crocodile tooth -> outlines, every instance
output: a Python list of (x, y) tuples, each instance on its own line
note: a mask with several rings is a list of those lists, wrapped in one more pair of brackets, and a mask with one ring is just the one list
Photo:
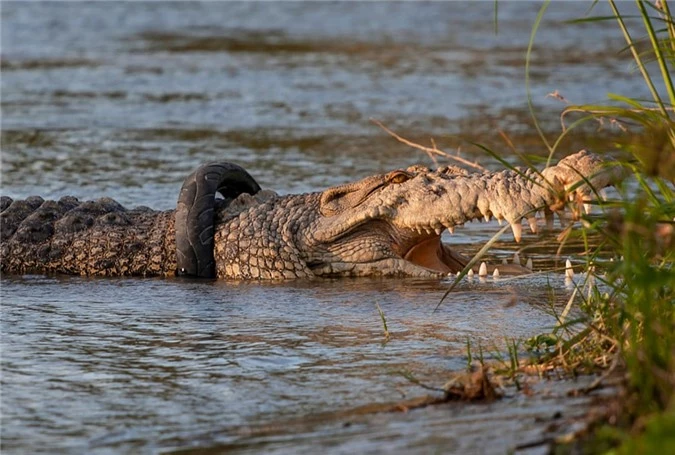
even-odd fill
[(557, 213), (559, 220), (560, 223), (563, 228), (567, 227), (567, 218), (562, 210), (561, 212), (557, 212)]
[(548, 230), (553, 230), (554, 224), (554, 217), (553, 212), (548, 209), (544, 211), (547, 231)]
[(491, 218), (492, 217), (488, 214), (485, 214), (484, 217), (485, 222), (490, 222)]
[(591, 214), (592, 209), (592, 205), (587, 203), (585, 203), (584, 205), (583, 203), (584, 210), (587, 215), (590, 214)]
[(600, 198), (604, 201), (606, 201), (608, 197), (607, 194), (606, 190), (603, 188), (604, 189), (600, 189), (599, 194)]
[(568, 195), (568, 199), (571, 203), (572, 202), (575, 200), (575, 196), (574, 193), (569, 193)]
[(530, 269), (528, 270), (533, 270), (533, 263), (531, 258), (528, 258), (526, 264), (526, 268)]
[(479, 268), (479, 273), (478, 273), (480, 277), (484, 277), (487, 276), (487, 266), (485, 262), (482, 262)]
[(467, 272), (467, 276), (471, 277), (475, 274), (474, 273), (473, 269), (469, 269), (468, 274)]
[(571, 262), (568, 258), (566, 261), (565, 268), (565, 277), (570, 279), (574, 277), (574, 273)]
[(499, 226), (502, 226), (503, 222), (502, 220), (504, 220), (500, 217), (496, 217), (497, 219), (497, 223), (498, 221)]
[(495, 268), (493, 272), (493, 278), (498, 278), (500, 276), (499, 269), (497, 268)]
[(438, 235), (440, 236), (442, 233), (442, 228), (435, 228), (435, 232), (437, 236)]
[(536, 217), (532, 216), (531, 216), (527, 218), (527, 219), (530, 229), (530, 231), (534, 234), (536, 234), (538, 229)]
[(514, 239), (518, 244), (521, 240), (522, 236), (522, 225), (519, 220), (515, 222), (510, 224), (513, 232)]
[(521, 264), (520, 257), (518, 252), (515, 252), (513, 256), (513, 263), (519, 265)]
[(454, 227), (450, 226), (447, 227), (449, 233), (450, 231), (450, 234), (454, 234), (455, 231)]
[(581, 217), (581, 209), (579, 205), (575, 204), (575, 205), (571, 210), (572, 218), (573, 222), (575, 220), (579, 220)]

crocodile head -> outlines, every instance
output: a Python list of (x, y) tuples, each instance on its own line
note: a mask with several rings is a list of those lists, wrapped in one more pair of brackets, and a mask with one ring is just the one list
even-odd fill
[[(581, 206), (587, 208), (595, 190), (607, 186), (619, 178), (619, 172), (606, 168), (606, 163), (596, 155), (583, 151), (564, 159), (555, 166), (546, 168), (540, 173), (532, 170), (471, 173), (451, 166), (433, 170), (417, 166), (365, 178), (358, 182), (327, 189), (318, 198), (318, 214), (312, 222), (310, 231), (302, 236), (302, 249), (307, 253), (307, 263), (315, 275), (328, 276), (398, 275), (428, 277), (458, 272), (470, 261), (440, 240), (445, 229), (451, 231), (469, 221), (495, 218), (510, 222), (516, 242), (521, 240), (523, 219), (527, 220), (531, 231), (536, 232), (539, 225), (536, 214), (544, 213), (547, 224), (552, 224), (552, 213), (571, 205), (576, 216)], [(528, 269), (513, 264), (499, 267), (501, 273), (526, 273)]]

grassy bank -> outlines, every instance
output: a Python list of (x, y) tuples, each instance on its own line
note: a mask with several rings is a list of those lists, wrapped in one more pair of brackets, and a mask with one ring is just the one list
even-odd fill
[[(486, 366), (494, 376), (489, 379), (485, 372), (481, 347), (467, 343), (468, 370), (472, 370), (472, 360), (478, 357), (481, 368), (466, 380), (460, 396), (465, 399), (485, 399), (486, 393), (472, 394), (466, 390), (486, 390), (483, 385), (493, 379), (510, 381), (518, 386), (519, 376), (553, 371), (572, 375), (598, 373), (598, 380), (581, 392), (592, 390), (602, 385), (605, 379), (621, 377), (622, 391), (603, 417), (595, 421), (592, 433), (557, 447), (558, 452), (615, 453), (675, 453), (675, 87), (672, 74), (675, 69), (675, 20), (666, 0), (617, 4), (609, 0), (611, 15), (576, 20), (590, 25), (608, 21), (616, 25), (616, 35), (625, 41), (625, 48), (617, 56), (633, 68), (635, 77), (643, 80), (649, 99), (640, 99), (625, 95), (607, 93), (607, 103), (576, 105), (568, 104), (561, 113), (561, 130), (556, 138), (540, 127), (529, 92), (529, 73), (537, 32), (550, 2), (544, 2), (533, 28), (526, 60), (526, 81), (531, 117), (551, 161), (562, 157), (565, 140), (574, 143), (598, 129), (603, 129), (604, 144), (596, 137), (594, 152), (607, 153), (625, 170), (625, 178), (608, 198), (599, 190), (590, 205), (575, 200), (568, 203), (567, 212), (575, 213), (579, 221), (573, 229), (564, 229), (560, 237), (561, 242), (581, 241), (586, 247), (580, 255), (586, 259), (584, 278), (576, 280), (576, 289), (553, 330), (525, 340), (507, 342), (508, 355)], [(448, 156), (438, 150), (407, 141), (390, 132), (397, 139), (429, 154)], [(501, 156), (486, 145), (468, 141), (508, 166)], [(528, 158), (519, 153), (518, 144), (507, 141), (511, 149), (528, 164)], [(478, 253), (484, 253), (507, 226)], [(468, 270), (468, 266), (450, 288), (449, 293)], [(380, 311), (387, 340), (389, 336), (384, 317)], [(529, 352), (529, 358), (523, 359), (522, 348)]]

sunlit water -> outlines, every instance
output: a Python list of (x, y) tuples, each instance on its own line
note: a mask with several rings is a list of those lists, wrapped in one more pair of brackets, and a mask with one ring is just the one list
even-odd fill
[[(368, 121), (373, 117), (428, 144), (429, 136), (455, 150), (456, 135), (493, 141), (499, 128), (523, 138), (528, 151), (536, 151), (525, 105), (524, 54), (538, 6), (530, 3), (499, 4), (499, 35), (494, 35), (492, 3), (313, 4), (309, 3), (2, 3), (2, 193), (17, 198), (35, 194), (50, 197), (72, 194), (86, 199), (109, 195), (130, 206), (173, 207), (183, 177), (201, 161), (226, 158), (245, 166), (263, 186), (285, 193), (313, 190), (414, 163), (431, 164), (427, 157), (394, 141)], [(541, 437), (541, 421), (560, 412), (566, 416), (584, 413), (580, 400), (512, 397), (492, 405), (457, 404), (399, 414), (346, 416), (349, 410), (370, 403), (392, 402), (426, 393), (399, 374), (407, 370), (426, 383), (441, 387), (451, 371), (466, 367), (466, 342), (500, 350), (506, 339), (525, 338), (549, 329), (570, 294), (558, 272), (514, 281), (465, 281), (433, 312), (451, 282), (400, 280), (324, 280), (284, 283), (217, 283), (162, 279), (96, 279), (32, 276), (2, 278), (2, 453), (130, 453), (187, 450), (259, 452), (314, 452), (317, 445), (336, 452), (401, 451), (505, 452), (509, 447)], [(584, 15), (585, 6), (553, 5), (539, 33), (533, 61), (532, 98), (546, 121), (556, 123), (560, 102), (545, 96), (557, 89), (573, 102), (599, 102), (609, 90), (639, 97), (639, 81), (612, 55), (623, 43), (611, 27), (569, 26), (562, 21)], [(509, 234), (493, 251), (492, 261), (509, 256), (518, 248), (535, 259), (535, 269), (560, 267), (550, 236), (526, 235), (524, 245), (513, 245)], [(494, 224), (471, 225), (446, 240), (458, 244), (463, 251), (475, 251), (499, 228)], [(385, 313), (391, 338), (386, 344), (377, 303)]]

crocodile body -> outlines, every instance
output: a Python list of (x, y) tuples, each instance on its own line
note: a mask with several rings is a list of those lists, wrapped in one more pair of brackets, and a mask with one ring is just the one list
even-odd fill
[(57, 201), (45, 201), (38, 197), (31, 197), (25, 200), (12, 201), (3, 196), (0, 217), (0, 235), (2, 239), (0, 257), (3, 273), (61, 273), (81, 275), (138, 275), (142, 276), (167, 275), (174, 273), (176, 266), (174, 215), (173, 211), (158, 212), (143, 207), (129, 211), (112, 199), (104, 198), (94, 201), (81, 202), (74, 198), (66, 196)]
[[(109, 198), (84, 202), (68, 196), (53, 202), (36, 197), (15, 201), (3, 196), (0, 206), (0, 259), (2, 273), (58, 273), (111, 276), (115, 275), (170, 276), (183, 269), (177, 259), (176, 242), (184, 241), (184, 223), (192, 223), (198, 228), (193, 235), (199, 241), (209, 232), (208, 252), (196, 252), (196, 259), (213, 260), (215, 277), (223, 279), (290, 279), (323, 276), (400, 276), (439, 277), (462, 269), (469, 260), (440, 241), (441, 234), (469, 221), (494, 217), (511, 223), (516, 240), (521, 240), (521, 219), (526, 219), (533, 230), (537, 228), (536, 213), (541, 210), (548, 216), (564, 207), (572, 198), (579, 207), (589, 200), (592, 193), (581, 177), (598, 189), (616, 182), (620, 175), (596, 155), (583, 150), (538, 173), (531, 170), (469, 173), (453, 166), (432, 170), (418, 166), (369, 177), (357, 182), (330, 188), (322, 192), (281, 196), (267, 190), (246, 190), (256, 185), (248, 183), (221, 199), (213, 199), (217, 184), (200, 196), (210, 204), (203, 212), (185, 215), (174, 211), (154, 211), (144, 207), (128, 210)], [(502, 272), (521, 272), (520, 268), (500, 270)]]

